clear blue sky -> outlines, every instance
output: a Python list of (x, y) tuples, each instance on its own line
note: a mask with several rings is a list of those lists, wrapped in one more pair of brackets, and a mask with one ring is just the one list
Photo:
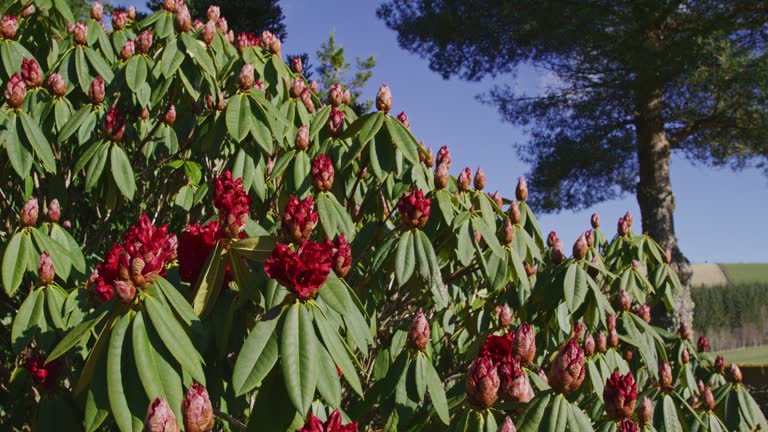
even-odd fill
[[(393, 94), (395, 113), (407, 111), (413, 133), (435, 150), (444, 144), (450, 147), (453, 159), (452, 170), (455, 176), (465, 165), (475, 170), (478, 165), (485, 170), (488, 180), (487, 191), (499, 190), (504, 196), (513, 197), (517, 178), (529, 169), (518, 158), (512, 145), (527, 139), (524, 131), (503, 122), (494, 107), (481, 104), (475, 97), (491, 88), (495, 81), (468, 83), (455, 79), (445, 80), (429, 70), (427, 61), (397, 47), (396, 34), (375, 17), (375, 9), (379, 2), (364, 0), (332, 0), (321, 2), (309, 0), (282, 0), (281, 4), (286, 18), (288, 37), (282, 48), (285, 53), (308, 52), (312, 57), (331, 31), (335, 31), (337, 43), (344, 45), (347, 58), (353, 62), (355, 56), (376, 55), (377, 65), (365, 95), (372, 99), (380, 83), (389, 83)], [(695, 166), (676, 154), (671, 166), (672, 184), (676, 199), (676, 229), (682, 251), (693, 261), (728, 262), (768, 262), (768, 230), (765, 226), (768, 209), (768, 180), (759, 169), (747, 169), (739, 172)], [(601, 215), (606, 233), (613, 235), (616, 221), (628, 209), (639, 219), (639, 209), (633, 194), (622, 199), (604, 203), (588, 211), (538, 216), (544, 231), (556, 230), (568, 249), (580, 232), (589, 228), (589, 218), (593, 210)], [(499, 77), (495, 83), (508, 83), (511, 79), (521, 91), (536, 93), (546, 81), (545, 75), (533, 70), (524, 70), (516, 77)], [(144, 3), (119, 1), (119, 3), (140, 5)]]

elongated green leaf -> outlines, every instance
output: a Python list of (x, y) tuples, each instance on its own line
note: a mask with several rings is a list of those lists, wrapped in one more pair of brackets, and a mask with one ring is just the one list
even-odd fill
[(312, 312), (300, 303), (295, 303), (286, 312), (282, 331), (280, 348), (282, 358), (281, 363), (287, 392), (295, 408), (300, 412), (307, 412), (313, 399), (317, 381), (317, 344), (312, 317)]
[(167, 299), (171, 306), (184, 322), (187, 327), (192, 327), (194, 322), (198, 322), (199, 320), (193, 309), (187, 300), (182, 295), (177, 288), (172, 285), (163, 277), (158, 277), (154, 285), (147, 290), (147, 293), (151, 295), (154, 291), (154, 287), (159, 290), (165, 299)]
[(328, 322), (326, 317), (319, 313), (315, 313), (316, 318), (315, 320), (323, 342), (329, 353), (347, 381), (357, 394), (363, 397), (362, 387), (356, 369), (344, 344), (337, 332)]
[(122, 148), (116, 144), (111, 147), (110, 156), (111, 172), (115, 182), (123, 195), (131, 201), (136, 191), (136, 185), (133, 170), (130, 161)]
[(134, 56), (129, 59), (125, 69), (126, 81), (129, 88), (135, 92), (139, 91), (146, 81), (147, 75), (147, 66), (144, 60), (141, 56)]
[(48, 314), (55, 329), (64, 329), (65, 325), (62, 314), (62, 308), (66, 298), (66, 292), (62, 289), (56, 286), (49, 286), (45, 291), (46, 302)]
[(337, 374), (336, 366), (327, 350), (320, 345), (317, 352), (318, 354), (318, 370), (317, 389), (320, 394), (332, 408), (339, 408), (341, 404), (341, 387), (340, 380)]
[(156, 353), (149, 341), (142, 311), (138, 311), (133, 321), (132, 332), (133, 353), (136, 364), (136, 369), (147, 396), (149, 400), (154, 400), (157, 396), (169, 400), (162, 385), (161, 377), (156, 365), (155, 360)]
[(18, 115), (21, 121), (22, 127), (35, 153), (41, 161), (45, 170), (51, 173), (56, 173), (56, 161), (50, 143), (36, 122), (31, 118), (29, 114), (24, 111), (19, 111)]
[(397, 278), (399, 286), (403, 286), (410, 278), (415, 268), (415, 251), (412, 231), (406, 230), (401, 235), (397, 245), (395, 260), (395, 274)]
[(40, 290), (32, 290), (19, 308), (12, 325), (11, 340), (14, 352), (20, 352), (29, 342), (36, 332), (29, 328), (36, 323), (33, 319), (36, 315), (35, 310), (38, 298), (42, 293)]
[(426, 393), (427, 387), (427, 372), (426, 370), (428, 361), (425, 355), (418, 354), (413, 365), (414, 369), (414, 375), (416, 388), (419, 401), (423, 401)]
[[(101, 76), (107, 84), (113, 80), (114, 76), (112, 71), (106, 61), (102, 58), (100, 54), (96, 52), (93, 48), (88, 47), (84, 50), (87, 58), (90, 64), (99, 76)], [(99, 30), (103, 35), (103, 32), (100, 28)], [(108, 48), (108, 45), (104, 46)], [(137, 56), (132, 58), (139, 57)], [(146, 77), (146, 71), (145, 74)]]
[(204, 71), (209, 77), (215, 77), (216, 71), (213, 62), (204, 47), (203, 42), (197, 40), (193, 38), (186, 33), (182, 33), (181, 38), (187, 50), (187, 54), (194, 59), (194, 60)]
[(241, 395), (251, 390), (261, 383), (261, 382), (272, 369), (278, 357), (277, 335), (275, 331), (280, 316), (275, 316), (268, 320), (259, 321), (248, 336), (237, 358), (233, 373), (232, 383), (236, 394)]
[(87, 62), (84, 51), (84, 47), (80, 46), (77, 46), (74, 51), (75, 63), (77, 79), (82, 91), (87, 95), (91, 80), (91, 76), (90, 76)]
[(575, 303), (574, 298), (575, 286), (575, 282), (577, 270), (577, 267), (575, 263), (571, 263), (568, 267), (566, 271), (564, 279), (563, 284), (564, 295), (567, 307), (571, 312), (575, 312)]
[(496, 236), (494, 227), (488, 225), (483, 218), (476, 217), (471, 218), (472, 229), (478, 231), (486, 243), (497, 256), (503, 260), (504, 252)]
[(233, 139), (240, 143), (247, 136), (250, 129), (253, 118), (248, 97), (243, 94), (237, 94), (230, 98), (226, 111), (226, 125), (229, 132)]
[(230, 250), (235, 252), (240, 255), (255, 261), (262, 262), (271, 256), (272, 251), (275, 247), (276, 239), (270, 236), (260, 236), (242, 239), (235, 242), (230, 246)]
[(107, 361), (108, 393), (111, 410), (116, 423), (121, 432), (133, 432), (131, 415), (123, 386), (123, 370), (122, 357), (124, 340), (130, 324), (132, 314), (129, 312), (118, 319), (112, 332), (109, 344)]
[(396, 146), (409, 162), (414, 165), (419, 165), (418, 144), (407, 129), (397, 120), (393, 117), (387, 116), (384, 122), (387, 130), (392, 140)]
[(20, 284), (23, 278), (24, 273), (26, 269), (27, 253), (26, 242), (22, 241), (22, 237), (27, 236), (26, 232), (19, 232), (13, 235), (7, 246), (3, 256), (2, 267), (2, 282), (7, 294), (12, 297)]
[(106, 357), (99, 356), (98, 364), (96, 370), (92, 383), (87, 388), (84, 418), (84, 427), (87, 432), (95, 432), (109, 415), (109, 406), (106, 371)]
[(94, 318), (83, 322), (78, 325), (68, 333), (50, 353), (46, 359), (46, 364), (59, 357), (65, 353), (74, 346), (80, 342), (83, 338), (88, 336), (93, 328), (105, 317), (109, 310), (106, 309)]
[(197, 283), (197, 289), (192, 303), (194, 311), (198, 316), (203, 317), (207, 315), (211, 310), (214, 302), (222, 288), (222, 284), (225, 272), (225, 261), (221, 254), (221, 245), (217, 244), (207, 259), (206, 263)]
[(202, 384), (205, 384), (205, 375), (201, 363), (200, 355), (195, 349), (190, 339), (167, 306), (162, 305), (159, 301), (149, 296), (144, 302), (145, 308), (148, 313), (153, 326), (164, 343), (170, 352), (179, 363), (192, 377), (196, 381)]
[(102, 329), (98, 336), (95, 344), (89, 353), (85, 364), (81, 372), (74, 390), (74, 395), (79, 395), (90, 386), (100, 360), (104, 351), (108, 349), (109, 341), (113, 327), (119, 317), (117, 314), (112, 314)]
[(550, 393), (539, 398), (535, 398), (529, 403), (518, 424), (520, 426), (518, 430), (521, 432), (535, 432), (539, 430), (543, 418), (551, 397)]
[(79, 272), (84, 274), (86, 271), (86, 263), (80, 246), (70, 233), (64, 229), (59, 225), (52, 225), (50, 234), (51, 238), (61, 245), (66, 250), (74, 268)]
[(4, 133), (0, 133), (0, 140), (4, 141), (8, 158), (14, 170), (22, 179), (27, 178), (29, 172), (34, 162), (33, 151), (29, 146), (28, 140), (21, 140), (15, 126), (16, 120), (12, 119), (6, 122), (8, 128)]
[(446, 425), (450, 424), (450, 416), (444, 388), (441, 380), (437, 372), (431, 363), (427, 362), (425, 357), (426, 368), (425, 366), (427, 387), (434, 407), (441, 421)]

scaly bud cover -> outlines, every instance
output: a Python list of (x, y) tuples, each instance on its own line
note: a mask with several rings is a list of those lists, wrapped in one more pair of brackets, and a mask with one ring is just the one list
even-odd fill
[(473, 362), (470, 366), (465, 381), (467, 398), (472, 406), (483, 410), (492, 406), (498, 398), (498, 392), (500, 385), (500, 381), (496, 367), (492, 361), (487, 357), (480, 357)]
[(179, 432), (179, 426), (176, 417), (165, 399), (159, 397), (150, 403), (144, 422), (144, 432)]
[(410, 347), (418, 351), (424, 352), (425, 351), (430, 339), (430, 329), (429, 324), (424, 314), (420, 310), (417, 314), (413, 321), (408, 334), (408, 343)]
[(193, 383), (188, 390), (182, 404), (181, 408), (184, 426), (186, 432), (208, 432), (212, 430), (214, 425), (213, 409), (209, 397), (207, 390), (201, 385), (197, 383)]

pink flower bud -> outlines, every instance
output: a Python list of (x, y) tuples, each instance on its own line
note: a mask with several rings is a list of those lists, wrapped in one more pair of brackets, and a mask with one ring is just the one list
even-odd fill
[(20, 222), (23, 227), (36, 225), (39, 213), (38, 200), (34, 197), (30, 197), (25, 203), (22, 207), (20, 213)]
[(19, 108), (22, 104), (26, 95), (26, 85), (18, 73), (14, 73), (6, 84), (6, 87), (4, 91), (4, 97), (9, 107), (14, 108)]
[(70, 221), (69, 220), (65, 220), (62, 224), (62, 227), (68, 231), (71, 231), (72, 227), (72, 225)]
[(291, 68), (293, 72), (297, 74), (301, 74), (303, 71), (303, 66), (302, 59), (299, 57), (293, 57), (291, 60)]
[(351, 268), (351, 246), (346, 240), (345, 236), (342, 232), (333, 243), (332, 241), (326, 239), (326, 245), (332, 258), (331, 257), (332, 264), (332, 268), (338, 277), (342, 278), (346, 276)]
[(217, 21), (220, 17), (220, 9), (218, 5), (210, 5), (207, 11), (207, 16), (209, 21)]
[(59, 203), (57, 199), (53, 199), (48, 205), (48, 209), (47, 216), (49, 221), (53, 223), (57, 223), (59, 221), (61, 213), (61, 208)]
[(683, 321), (680, 325), (678, 332), (679, 335), (682, 339), (687, 340), (691, 337), (691, 331), (689, 322)]
[(722, 355), (718, 355), (715, 360), (714, 365), (714, 366), (716, 373), (722, 374), (724, 372), (725, 366), (724, 359)]
[(107, 138), (112, 141), (119, 141), (122, 139), (125, 129), (125, 118), (120, 111), (113, 107), (108, 110), (105, 116), (103, 129), (106, 137)]
[(127, 12), (120, 10), (115, 10), (112, 15), (112, 27), (114, 31), (119, 31), (123, 30), (126, 26), (128, 20), (128, 16)]
[(493, 194), (489, 193), (488, 194), (489, 197), (493, 200), (497, 207), (501, 209), (503, 206), (503, 198), (499, 192), (500, 191), (495, 191)]
[(332, 137), (339, 137), (343, 131), (344, 125), (344, 113), (332, 107), (328, 120), (328, 126), (329, 132)]
[(587, 333), (584, 339), (583, 345), (585, 354), (585, 356), (590, 357), (594, 354), (595, 350), (596, 347), (594, 338), (591, 333)]
[(711, 412), (715, 410), (715, 406), (716, 406), (714, 397), (710, 389), (709, 388), (705, 388), (703, 392), (703, 396), (704, 404), (705, 409)]
[(148, 54), (153, 44), (153, 34), (151, 30), (148, 29), (141, 32), (138, 36), (136, 40), (136, 46), (139, 53), (144, 54)]
[(741, 371), (738, 365), (734, 363), (733, 362), (730, 366), (728, 376), (732, 383), (741, 383), (743, 380), (743, 376)]
[(21, 71), (21, 75), (27, 87), (34, 88), (42, 86), (43, 82), (43, 74), (39, 67), (38, 63), (33, 59), (23, 58), (22, 63)]
[(121, 301), (126, 304), (130, 304), (136, 296), (136, 288), (134, 284), (130, 281), (116, 280), (114, 283), (115, 292)]
[[(346, 105), (350, 105), (352, 101), (352, 98), (351, 93), (349, 89), (345, 89), (343, 93), (343, 103)], [(312, 80), (314, 81), (311, 82), (311, 87), (313, 91), (313, 92), (317, 93), (317, 81)]]
[(522, 215), (517, 202), (512, 201), (507, 211), (508, 216), (511, 223), (515, 225), (519, 224), (522, 220)]
[(631, 296), (626, 290), (620, 289), (616, 299), (617, 308), (625, 312), (631, 310), (632, 300)]
[(508, 245), (512, 243), (514, 239), (514, 226), (511, 221), (512, 220), (507, 219), (504, 224), (502, 235), (502, 240), (503, 244)]
[(266, 30), (262, 32), (261, 39), (261, 47), (268, 50), (275, 55), (279, 55), (281, 48), (281, 41), (274, 35), (270, 32)]
[(191, 16), (187, 7), (184, 3), (179, 4), (174, 16), (174, 26), (177, 32), (183, 33), (191, 31), (191, 25), (192, 23)]
[(468, 191), (470, 186), (472, 175), (471, 171), (469, 167), (465, 167), (461, 172), (457, 180), (457, 186), (459, 191), (464, 192)]
[(391, 110), (392, 104), (392, 97), (391, 92), (387, 84), (382, 84), (379, 89), (377, 93), (375, 102), (377, 110), (381, 112), (387, 113)]
[(301, 201), (292, 194), (282, 215), (281, 226), (281, 233), (284, 238), (290, 242), (297, 243), (301, 243), (309, 238), (317, 223), (318, 217), (318, 213), (314, 211), (314, 203), (311, 195)]
[(38, 276), (42, 285), (48, 285), (52, 283), (54, 279), (55, 275), (54, 265), (51, 257), (48, 252), (43, 252), (40, 257), (38, 264)]
[(596, 347), (597, 351), (601, 353), (605, 353), (607, 350), (607, 339), (605, 333), (602, 331), (600, 331), (597, 338), (596, 343)]
[[(419, 152), (419, 156), (420, 162), (423, 162), (427, 167), (428, 168), (432, 168), (434, 165), (434, 155), (431, 148), (426, 148), (426, 155), (422, 154), (422, 152)], [(420, 140), (420, 144), (423, 149), (424, 147), (424, 142)]]
[(500, 328), (504, 329), (510, 326), (512, 322), (513, 318), (512, 312), (510, 308), (506, 303), (502, 305), (497, 305), (495, 310), (498, 320), (498, 324)]
[(536, 355), (536, 346), (535, 333), (533, 327), (528, 322), (519, 326), (515, 332), (515, 337), (512, 343), (512, 353), (515, 359), (518, 360), (523, 367), (527, 367), (531, 365)]
[(565, 259), (565, 255), (563, 249), (562, 243), (559, 240), (551, 250), (551, 260), (554, 265), (558, 265), (562, 263)]
[(129, 60), (134, 54), (135, 52), (135, 42), (132, 40), (127, 40), (121, 49), (120, 54), (121, 59), (125, 61)]
[(618, 423), (618, 424), (616, 428), (616, 432), (640, 432), (638, 426), (630, 419), (625, 419)]
[(414, 320), (413, 321), (408, 334), (408, 343), (410, 347), (418, 351), (424, 352), (430, 339), (430, 329), (429, 324), (423, 312), (418, 312)]
[(619, 336), (616, 329), (615, 328), (608, 330), (608, 345), (610, 348), (614, 348), (618, 347), (620, 341)]
[(167, 11), (172, 13), (176, 12), (178, 4), (177, 0), (164, 0), (163, 4), (163, 8)]
[(627, 211), (624, 216), (623, 218), (630, 229), (633, 223), (633, 215), (628, 211)]
[(136, 10), (134, 6), (132, 5), (130, 6), (129, 6), (126, 12), (127, 16), (127, 18), (131, 20), (135, 20), (136, 18)]
[(184, 426), (186, 432), (208, 432), (212, 430), (214, 425), (213, 409), (206, 388), (197, 383), (193, 383), (188, 390), (181, 407)]
[(498, 432), (517, 432), (516, 428), (512, 420), (509, 416), (507, 416), (500, 427), (499, 426)]
[(341, 85), (338, 83), (334, 83), (331, 87), (328, 94), (327, 103), (333, 107), (339, 107), (343, 102), (343, 93), (341, 89)]
[(578, 238), (574, 244), (572, 250), (573, 258), (577, 260), (581, 260), (585, 258), (588, 250), (588, 244), (586, 238), (584, 234), (581, 234)]
[(76, 45), (87, 45), (87, 28), (85, 24), (81, 22), (75, 24), (73, 31), (73, 39)]
[(690, 355), (688, 350), (686, 349), (688, 348), (683, 348), (683, 349), (681, 353), (681, 360), (682, 364), (686, 364), (690, 362)]
[(233, 30), (230, 29), (227, 33), (227, 40), (230, 44), (234, 44), (235, 42), (235, 38)]
[(167, 111), (164, 117), (164, 123), (169, 126), (173, 125), (176, 119), (176, 110), (174, 105), (171, 105)]
[(511, 360), (502, 362), (498, 367), (498, 371), (500, 382), (500, 387), (499, 392), (506, 401), (521, 403), (528, 403), (533, 397), (533, 392), (526, 374), (521, 369), (519, 363), (513, 359)]
[(18, 25), (18, 17), (10, 15), (5, 15), (0, 22), (0, 38), (5, 39), (12, 40), (15, 36), (17, 31)]
[(297, 76), (293, 81), (290, 86), (289, 91), (289, 95), (293, 98), (300, 98), (302, 92), (306, 87), (306, 85), (303, 77)]
[(478, 167), (475, 174), (474, 181), (474, 185), (475, 189), (480, 190), (484, 189), (484, 188), (486, 184), (486, 177), (481, 167)]
[(608, 330), (615, 329), (616, 325), (616, 318), (615, 314), (611, 313), (606, 315), (608, 316), (607, 317), (606, 322), (607, 322), (606, 327)]
[(600, 219), (598, 214), (597, 213), (593, 213), (591, 217), (591, 225), (593, 229), (596, 229), (600, 227)]
[(584, 352), (579, 346), (575, 337), (564, 345), (553, 360), (548, 374), (550, 386), (556, 391), (560, 393), (568, 393), (577, 390), (581, 385), (585, 377), (585, 365)]
[(312, 183), (316, 191), (321, 192), (325, 192), (330, 191), (334, 180), (334, 169), (333, 164), (330, 158), (323, 154), (320, 154), (311, 161), (311, 171)]
[(26, 18), (30, 16), (36, 12), (36, 8), (35, 8), (34, 4), (31, 4), (23, 10), (21, 14), (22, 18)]
[(435, 172), (434, 179), (435, 188), (438, 190), (444, 189), (448, 185), (449, 175), (448, 168), (446, 164), (438, 164)]
[(309, 145), (309, 127), (306, 125), (302, 125), (299, 129), (296, 136), (294, 145), (297, 151), (302, 151), (307, 149)]
[(500, 384), (500, 380), (495, 366), (489, 357), (480, 357), (471, 364), (465, 380), (467, 397), (470, 403), (475, 407), (483, 410), (492, 406), (498, 398), (498, 392)]
[(260, 80), (256, 80), (254, 84), (254, 88), (263, 92), (265, 91), (265, 87), (264, 83)]
[(642, 304), (644, 305), (639, 305), (634, 308), (634, 313), (638, 316), (642, 318), (646, 323), (650, 323), (651, 321), (651, 309), (649, 305), (647, 304)]
[(425, 197), (423, 191), (419, 189), (403, 195), (397, 203), (397, 207), (400, 214), (401, 221), (408, 227), (413, 228), (421, 228), (425, 226), (431, 213), (431, 199)]
[(518, 201), (526, 201), (528, 194), (528, 188), (527, 183), (524, 177), (520, 177), (518, 183), (516, 187), (516, 197)]
[(637, 385), (631, 372), (627, 372), (625, 376), (620, 376), (618, 370), (614, 370), (613, 374), (609, 377), (604, 388), (603, 397), (606, 411), (609, 417), (616, 421), (631, 417), (634, 412), (638, 395), (637, 392)]
[(450, 152), (447, 146), (442, 146), (437, 153), (436, 162), (437, 165), (445, 164), (447, 168), (450, 168), (452, 162)]
[(665, 251), (663, 256), (662, 257), (663, 262), (666, 264), (670, 264), (672, 261), (672, 254), (670, 249), (668, 247)]
[(671, 390), (673, 386), (673, 376), (671, 367), (669, 363), (663, 360), (659, 366), (659, 372), (658, 370), (659, 380), (659, 385), (665, 390)]
[(624, 218), (619, 218), (617, 225), (617, 232), (619, 236), (624, 237), (628, 235), (629, 233), (629, 226)]
[(176, 417), (165, 399), (158, 397), (150, 404), (144, 421), (144, 432), (179, 432), (179, 426)]
[(581, 341), (583, 337), (584, 330), (584, 326), (583, 322), (575, 320), (572, 323), (571, 337), (577, 340), (577, 341)]
[(645, 395), (641, 400), (637, 409), (638, 416), (638, 420), (641, 425), (649, 425), (653, 415), (653, 408), (651, 400)]
[(100, 76), (96, 76), (92, 81), (89, 87), (88, 93), (91, 104), (96, 105), (100, 104), (104, 101), (105, 93), (105, 85), (103, 80)]
[(403, 111), (396, 116), (397, 120), (401, 122), (406, 128), (410, 129), (410, 125), (407, 114)]
[(49, 89), (54, 95), (58, 97), (62, 97), (66, 95), (67, 91), (67, 85), (64, 81), (62, 76), (58, 73), (52, 73), (47, 80), (47, 85)]
[(220, 17), (220, 18), (216, 20), (216, 27), (221, 33), (226, 34), (227, 34), (229, 29), (227, 21), (225, 17)]
[[(312, 91), (308, 88), (304, 88), (301, 93), (300, 98), (302, 103), (310, 114), (315, 112), (315, 108), (312, 99)], [(343, 120), (343, 112), (337, 110), (337, 117), (340, 113)], [(331, 120), (329, 117), (329, 124)], [(332, 114), (333, 116), (333, 109)]]
[(546, 241), (547, 246), (551, 248), (555, 246), (559, 241), (559, 237), (558, 237), (556, 232), (555, 231), (551, 231), (548, 235)]
[(238, 77), (238, 84), (239, 88), (243, 91), (247, 91), (251, 89), (254, 85), (254, 68), (252, 63), (247, 63), (242, 67)]
[(94, 1), (91, 6), (90, 15), (94, 20), (99, 21), (103, 18), (103, 8), (102, 4), (98, 1)]
[(200, 36), (202, 41), (207, 45), (211, 45), (214, 39), (216, 32), (215, 22), (209, 21), (204, 25), (202, 25), (202, 30)]
[(587, 243), (588, 248), (590, 248), (594, 247), (595, 241), (594, 234), (593, 230), (588, 230), (583, 234)]

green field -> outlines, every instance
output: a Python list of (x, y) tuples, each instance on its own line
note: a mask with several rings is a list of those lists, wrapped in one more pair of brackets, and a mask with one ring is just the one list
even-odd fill
[(768, 346), (759, 346), (755, 347), (732, 350), (722, 351), (716, 354), (723, 355), (727, 363), (736, 363), (740, 365), (768, 365)]
[(755, 263), (751, 264), (720, 264), (721, 268), (726, 275), (730, 283), (735, 284), (764, 283), (768, 282), (768, 264), (764, 263)]

